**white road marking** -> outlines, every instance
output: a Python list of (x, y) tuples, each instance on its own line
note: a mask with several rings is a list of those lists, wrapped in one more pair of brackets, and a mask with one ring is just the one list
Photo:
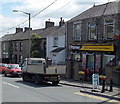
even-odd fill
[(9, 83), (3, 82), (4, 84), (9, 85), (16, 88), (20, 88), (19, 87)]

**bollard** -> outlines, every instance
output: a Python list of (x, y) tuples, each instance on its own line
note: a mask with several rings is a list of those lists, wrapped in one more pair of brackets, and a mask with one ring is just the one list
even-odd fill
[(101, 93), (104, 93), (105, 91), (105, 79), (103, 79), (102, 88)]
[(110, 90), (108, 91), (113, 92), (112, 80), (112, 78), (110, 78)]

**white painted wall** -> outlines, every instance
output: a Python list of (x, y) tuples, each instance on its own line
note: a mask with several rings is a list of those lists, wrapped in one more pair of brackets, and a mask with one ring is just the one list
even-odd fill
[[(53, 53), (52, 51), (51, 55), (52, 63), (55, 64), (65, 64), (65, 49), (63, 50), (58, 53)], [(53, 56), (53, 54), (55, 55), (57, 56)]]
[[(46, 46), (46, 58), (49, 57), (47, 58), (51, 58), (51, 59), (56, 61), (56, 63), (63, 61), (65, 61), (65, 48), (63, 51), (56, 53), (56, 56), (53, 56), (53, 53), (51, 51), (59, 47), (65, 47), (65, 35), (61, 35), (56, 37), (58, 37), (58, 47), (53, 47), (54, 45), (54, 38), (55, 36), (48, 36), (46, 40), (47, 41)], [(54, 54), (55, 54), (55, 53), (54, 52)]]
[[(50, 52), (55, 49), (58, 48), (56, 47), (52, 47), (54, 46), (53, 42), (54, 40), (54, 36), (48, 36), (46, 42), (47, 40), (46, 47), (46, 57), (50, 57)], [(63, 36), (58, 36), (58, 47), (62, 47), (65, 47), (65, 35), (61, 35)]]
[(65, 49), (63, 50), (60, 52), (59, 51), (58, 58), (59, 59), (58, 62), (59, 63), (63, 64), (63, 61), (65, 65)]

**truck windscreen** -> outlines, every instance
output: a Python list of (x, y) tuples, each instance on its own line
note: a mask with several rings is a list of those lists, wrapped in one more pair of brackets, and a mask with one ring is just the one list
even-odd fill
[(43, 62), (40, 60), (31, 60), (30, 64), (39, 64)]

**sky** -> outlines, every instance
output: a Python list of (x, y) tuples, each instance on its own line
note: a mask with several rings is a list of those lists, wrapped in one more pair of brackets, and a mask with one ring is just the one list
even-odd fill
[[(44, 28), (45, 26), (45, 21), (48, 21), (50, 18), (50, 21), (55, 22), (56, 27), (57, 26), (59, 22), (61, 17), (63, 18), (65, 22), (69, 20), (79, 14), (90, 8), (95, 4), (96, 5), (107, 3), (108, 1), (111, 2), (116, 0), (0, 0), (0, 37), (6, 34), (10, 34), (15, 33), (15, 28), (18, 27), (22, 28), (27, 27), (28, 27), (28, 21), (25, 20), (28, 20), (28, 15), (24, 13), (20, 12), (13, 12), (13, 10), (17, 10), (26, 12), (31, 14), (31, 17), (36, 16), (33, 18), (31, 18), (31, 27), (33, 30), (36, 29)], [(21, 23), (25, 21), (26, 21), (25, 23), (21, 24)], [(47, 8), (45, 7), (50, 6)], [(51, 4), (53, 5), (50, 5)], [(20, 24), (22, 25), (19, 25)]]

